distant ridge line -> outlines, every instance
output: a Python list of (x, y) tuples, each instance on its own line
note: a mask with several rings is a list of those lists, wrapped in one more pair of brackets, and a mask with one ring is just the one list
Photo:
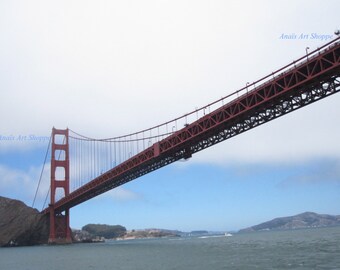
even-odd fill
[(319, 214), (312, 212), (305, 212), (300, 214), (292, 216), (282, 217), (276, 218), (266, 222), (240, 230), (239, 232), (267, 231), (270, 230), (290, 230), (306, 228), (326, 227), (335, 226), (340, 226), (340, 215)]

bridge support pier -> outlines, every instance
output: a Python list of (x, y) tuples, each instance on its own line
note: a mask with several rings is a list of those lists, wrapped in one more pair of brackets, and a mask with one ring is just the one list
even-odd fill
[(69, 210), (65, 211), (64, 213), (56, 212), (51, 207), (50, 216), (50, 233), (48, 243), (51, 244), (68, 244), (72, 243), (71, 230), (69, 226)]
[(63, 244), (72, 243), (71, 231), (69, 225), (69, 208), (62, 212), (54, 209), (54, 205), (55, 203), (57, 190), (59, 189), (64, 192), (64, 196), (70, 195), (69, 194), (69, 146), (68, 129), (64, 130), (60, 130), (53, 128), (52, 131), (52, 145), (51, 168), (51, 184), (50, 213), (50, 225), (49, 244)]

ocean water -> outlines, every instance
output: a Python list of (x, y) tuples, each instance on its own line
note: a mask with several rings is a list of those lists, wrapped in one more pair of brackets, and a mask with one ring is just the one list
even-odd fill
[(151, 270), (164, 270), (187, 269), (199, 270), (240, 269), (340, 269), (340, 227), (329, 228), (309, 229), (289, 231), (236, 234), (230, 237), (201, 237), (185, 238), (112, 241), (104, 243), (88, 244), (80, 244), (61, 246), (44, 246), (9, 248), (0, 248), (0, 269), (31, 270), (76, 270), (95, 269), (136, 270), (140, 269)]

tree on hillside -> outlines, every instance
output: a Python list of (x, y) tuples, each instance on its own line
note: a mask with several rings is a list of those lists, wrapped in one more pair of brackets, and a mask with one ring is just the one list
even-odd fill
[(81, 229), (90, 233), (90, 234), (94, 236), (103, 237), (107, 239), (120, 237), (126, 234), (126, 228), (120, 225), (112, 225), (94, 224), (88, 224)]

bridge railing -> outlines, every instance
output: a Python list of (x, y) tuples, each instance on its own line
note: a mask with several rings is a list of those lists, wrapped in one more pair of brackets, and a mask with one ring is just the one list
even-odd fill
[(197, 121), (206, 115), (232, 103), (254, 91), (275, 80), (279, 77), (316, 58), (320, 53), (330, 49), (339, 43), (340, 37), (311, 52), (285, 66), (254, 82), (248, 83), (240, 89), (228, 95), (209, 104), (176, 118), (153, 127), (125, 135), (116, 137), (97, 139), (88, 137), (71, 130), (70, 131), (71, 188), (71, 190), (75, 190), (85, 184), (109, 170), (123, 163), (132, 157), (142, 152), (171, 135), (191, 124)]
[(338, 44), (340, 37), (309, 53), (285, 66), (254, 82), (248, 83), (240, 89), (209, 104), (176, 118), (158, 125), (136, 132), (116, 137), (97, 139), (88, 137), (80, 134), (70, 129), (70, 143), (71, 177), (72, 181), (70, 189), (74, 190), (108, 170), (118, 165), (155, 144), (185, 127), (197, 121), (206, 115), (219, 109), (224, 106), (228, 106), (237, 99), (245, 96), (266, 84), (271, 82), (283, 74), (287, 73), (299, 66), (315, 58), (323, 51), (330, 49)]

